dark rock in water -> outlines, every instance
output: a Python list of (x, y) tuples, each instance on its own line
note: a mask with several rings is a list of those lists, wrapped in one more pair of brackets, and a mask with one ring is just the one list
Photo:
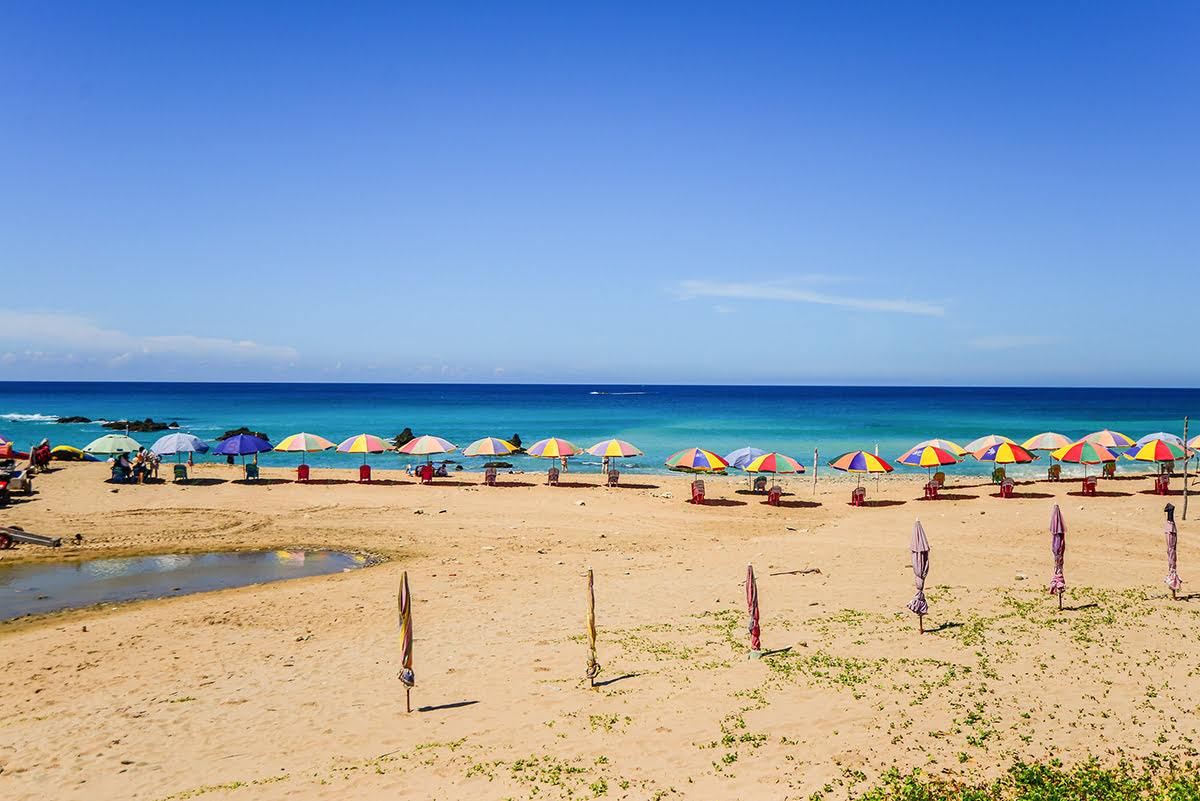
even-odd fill
[(219, 441), (223, 441), (237, 435), (251, 435), (269, 441), (269, 437), (265, 433), (261, 432), (253, 431), (244, 426), (237, 429), (227, 431), (222, 435), (216, 438)]
[(78, 416), (72, 416), (70, 417), (61, 417), (56, 420), (57, 423), (64, 424), (89, 423), (93, 422), (89, 418)]
[(128, 430), (131, 432), (155, 432), (165, 430), (168, 428), (167, 424), (153, 421), (151, 418), (147, 418), (142, 421), (133, 420), (131, 421), (114, 421), (101, 423), (104, 428), (116, 430)]
[(393, 440), (395, 447), (399, 448), (416, 438), (415, 437), (410, 428), (406, 427), (401, 433), (396, 436)]
[(521, 448), (521, 439), (518, 433), (514, 433), (509, 441), (510, 443), (518, 448)]
[(179, 428), (179, 424), (177, 422), (173, 421), (168, 426), (169, 429), (177, 429)]
[(483, 468), (503, 468), (505, 469), (512, 468), (512, 463), (505, 462), (501, 461), (493, 461), (484, 463)]

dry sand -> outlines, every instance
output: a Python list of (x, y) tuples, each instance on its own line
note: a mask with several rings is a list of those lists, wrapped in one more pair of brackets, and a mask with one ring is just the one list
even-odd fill
[[(82, 547), (0, 550), (0, 561), (91, 558), (118, 554), (307, 547), (374, 552), (390, 561), (359, 571), (197, 595), (58, 613), (0, 624), (0, 798), (15, 799), (310, 798), (807, 798), (813, 791), (841, 797), (893, 767), (968, 779), (995, 777), (1016, 759), (1078, 763), (1093, 755), (1105, 763), (1155, 754), (1194, 758), (1200, 601), (1171, 599), (1164, 583), (1163, 498), (1149, 494), (1150, 477), (1104, 480), (1100, 498), (1078, 497), (1079, 482), (1020, 484), (1017, 499), (999, 499), (991, 486), (954, 478), (944, 501), (919, 501), (921, 477), (868, 481), (870, 507), (850, 508), (845, 482), (792, 480), (782, 509), (745, 493), (746, 479), (708, 478), (711, 506), (689, 505), (686, 477), (631, 477), (621, 489), (600, 488), (597, 475), (566, 474), (564, 487), (545, 487), (537, 474), (500, 476), (505, 486), (484, 489), (470, 473), (421, 487), (401, 474), (382, 485), (285, 483), (290, 472), (265, 470), (262, 485), (233, 484), (224, 465), (197, 468), (209, 486), (109, 486), (104, 465), (72, 464), (38, 478), (36, 495), (3, 511), (2, 520), (43, 534), (85, 537)], [(416, 686), (410, 715), (398, 680), (396, 590), (407, 569), (414, 598)], [(925, 636), (905, 607), (914, 592), (907, 543), (919, 516), (932, 546)], [(1068, 523), (1065, 611), (1045, 592), (1052, 569), (1047, 521), (1057, 499)], [(584, 687), (585, 571), (595, 568), (601, 675), (595, 690)], [(758, 573), (764, 649), (787, 650), (749, 662), (742, 579), (749, 561)], [(1192, 521), (1180, 523), (1180, 571), (1185, 581), (1197, 574)], [(321, 478), (350, 478), (351, 471), (319, 471)]]

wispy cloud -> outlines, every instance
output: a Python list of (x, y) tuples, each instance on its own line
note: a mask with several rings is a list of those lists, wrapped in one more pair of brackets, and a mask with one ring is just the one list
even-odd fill
[(1062, 341), (1062, 337), (1041, 335), (1000, 334), (977, 337), (968, 341), (971, 346), (979, 349), (996, 350), (1055, 344)]
[(937, 316), (945, 315), (945, 307), (931, 302), (896, 299), (863, 298), (832, 295), (780, 283), (727, 283), (697, 280), (685, 280), (678, 283), (677, 287), (679, 300), (688, 300), (702, 297), (713, 298), (780, 301), (828, 305), (864, 311), (900, 313)]

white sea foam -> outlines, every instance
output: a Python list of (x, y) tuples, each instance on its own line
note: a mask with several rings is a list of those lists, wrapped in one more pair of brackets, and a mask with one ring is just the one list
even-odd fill
[(0, 418), (17, 422), (54, 422), (58, 419), (57, 415), (34, 414), (12, 413), (0, 414)]

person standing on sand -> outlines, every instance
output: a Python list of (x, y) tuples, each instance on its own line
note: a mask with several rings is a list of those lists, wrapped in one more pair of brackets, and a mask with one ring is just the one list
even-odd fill
[(566, 455), (560, 456), (561, 472), (566, 474), (568, 471), (568, 461)]
[(606, 475), (609, 473), (610, 465), (610, 457), (606, 455), (602, 459), (602, 466), (601, 471), (602, 475)]

